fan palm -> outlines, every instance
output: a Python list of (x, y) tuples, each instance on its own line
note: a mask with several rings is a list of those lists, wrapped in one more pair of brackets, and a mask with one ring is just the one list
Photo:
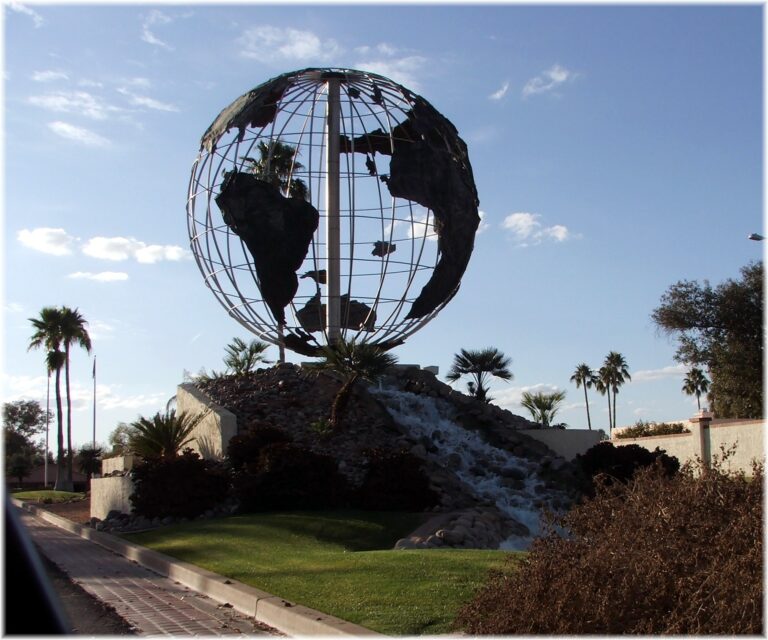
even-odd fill
[(67, 407), (67, 479), (70, 484), (73, 480), (72, 417), (70, 381), (70, 350), (72, 345), (76, 344), (90, 353), (91, 349), (91, 342), (89, 334), (84, 325), (88, 324), (77, 309), (71, 309), (65, 306), (61, 310), (60, 323), (60, 336), (65, 356), (65, 383)]
[(250, 163), (249, 170), (260, 179), (282, 190), (284, 194), (304, 200), (308, 200), (308, 192), (306, 184), (303, 180), (295, 177), (295, 173), (304, 168), (302, 164), (296, 160), (297, 150), (293, 147), (278, 140), (268, 142), (262, 141), (258, 143), (257, 148), (260, 158), (245, 157), (244, 160)]
[(356, 382), (360, 379), (375, 383), (386, 371), (397, 362), (397, 358), (391, 354), (385, 352), (379, 346), (365, 343), (357, 343), (353, 340), (348, 342), (342, 339), (337, 344), (325, 346), (323, 350), (323, 360), (315, 366), (337, 372), (342, 378), (343, 382), (333, 401), (329, 419), (329, 423), (332, 430), (338, 430), (341, 426), (342, 419)]
[(695, 395), (697, 400), (697, 406), (699, 411), (701, 410), (700, 399), (701, 394), (708, 392), (710, 382), (700, 368), (693, 367), (687, 372), (682, 389), (687, 395)]
[(136, 421), (130, 424), (131, 430), (128, 442), (128, 447), (131, 452), (146, 459), (163, 459), (167, 460), (176, 458), (183, 447), (195, 439), (191, 435), (195, 428), (209, 411), (202, 412), (193, 416), (186, 413), (176, 414), (175, 410), (171, 410), (163, 414), (159, 412), (150, 418), (141, 417)]
[(230, 344), (226, 345), (224, 363), (227, 368), (227, 372), (237, 376), (241, 376), (253, 372), (258, 363), (271, 364), (264, 356), (264, 351), (268, 348), (267, 344), (254, 340), (248, 343), (236, 336)]
[(628, 370), (628, 365), (623, 355), (612, 350), (606, 357), (604, 363), (604, 367), (607, 371), (608, 380), (610, 384), (610, 390), (613, 395), (613, 413), (612, 424), (615, 429), (617, 425), (616, 410), (616, 398), (620, 387), (627, 381), (631, 381), (631, 377)]
[(531, 413), (534, 421), (539, 423), (544, 427), (549, 427), (560, 408), (560, 406), (566, 395), (566, 391), (559, 391), (550, 393), (538, 392), (537, 393), (525, 392), (522, 395), (521, 405)]
[(78, 455), (78, 467), (80, 471), (87, 476), (89, 482), (94, 474), (99, 472), (101, 468), (101, 458), (103, 454), (103, 448), (99, 446), (86, 445), (79, 450)]
[(501, 351), (492, 347), (479, 350), (469, 350), (461, 349), (459, 353), (454, 355), (454, 360), (446, 377), (448, 381), (454, 382), (464, 375), (470, 375), (473, 379), (468, 388), (471, 395), (484, 402), (488, 403), (491, 399), (488, 395), (487, 381), (489, 376), (496, 377), (508, 381), (512, 379), (513, 375), (510, 370), (511, 358), (506, 357)]
[(583, 385), (584, 391), (589, 430), (591, 430), (591, 420), (590, 416), (587, 389), (592, 387), (595, 382), (596, 374), (587, 364), (583, 363), (578, 365), (570, 379), (570, 381), (576, 384), (577, 389)]
[(67, 486), (64, 469), (63, 416), (60, 381), (61, 377), (61, 370), (65, 362), (65, 354), (60, 350), (61, 344), (61, 310), (54, 307), (44, 307), (39, 313), (39, 317), (29, 319), (35, 331), (30, 339), (28, 350), (40, 348), (46, 348), (46, 369), (48, 374), (55, 372), (55, 394), (57, 410), (57, 475), (54, 489), (59, 490), (71, 490), (73, 486)]

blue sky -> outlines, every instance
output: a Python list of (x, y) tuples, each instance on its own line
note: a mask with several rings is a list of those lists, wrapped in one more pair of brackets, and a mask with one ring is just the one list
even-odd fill
[[(189, 175), (203, 133), (220, 111), (242, 93), (283, 72), (311, 66), (351, 67), (379, 73), (420, 93), (453, 122), (468, 146), (484, 220), (461, 290), (440, 315), (395, 352), (401, 361), (439, 366), (444, 376), (457, 349), (496, 346), (512, 358), (513, 382), (492, 384), (496, 402), (524, 416), (518, 402), (523, 391), (565, 389), (568, 394), (560, 418), (574, 428), (587, 426), (582, 392), (568, 381), (576, 365), (585, 361), (596, 369), (611, 349), (625, 354), (633, 379), (618, 395), (618, 421), (681, 419), (694, 413), (696, 401), (681, 394), (683, 368), (673, 361), (674, 342), (658, 334), (649, 317), (667, 287), (680, 279), (720, 281), (738, 276), (740, 267), (762, 257), (763, 245), (746, 240), (749, 233), (763, 231), (763, 6), (724, 6), (312, 5), (12, 5), (4, 4), (5, 166), (3, 399), (45, 399), (43, 354), (25, 349), (32, 331), (28, 319), (50, 304), (78, 307), (90, 324), (98, 370), (97, 440), (104, 441), (117, 423), (162, 410), (186, 371), (220, 369), (224, 346), (234, 336), (249, 337), (208, 292), (188, 248), (185, 205)], [(76, 442), (91, 440), (91, 360), (83, 353), (73, 354)], [(606, 399), (591, 393), (594, 425), (607, 428)]]

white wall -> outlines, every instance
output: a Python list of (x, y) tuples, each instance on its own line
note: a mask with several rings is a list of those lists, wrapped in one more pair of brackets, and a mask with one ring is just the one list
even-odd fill
[(229, 440), (237, 434), (237, 426), (235, 414), (215, 404), (203, 394), (192, 384), (182, 384), (177, 389), (176, 399), (177, 409), (177, 415), (183, 412), (193, 416), (203, 412), (208, 412), (192, 433), (193, 441), (188, 445), (206, 459), (220, 459), (224, 457)]

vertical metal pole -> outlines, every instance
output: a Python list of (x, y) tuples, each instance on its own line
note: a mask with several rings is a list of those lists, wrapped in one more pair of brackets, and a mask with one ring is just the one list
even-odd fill
[(95, 450), (96, 444), (96, 358), (94, 355), (93, 372), (93, 441), (92, 445)]
[(47, 391), (46, 412), (46, 434), (45, 445), (44, 468), (44, 488), (47, 489), (48, 485), (48, 459), (49, 437), (50, 409), (50, 369), (48, 369)]
[(326, 324), (329, 345), (338, 343), (341, 335), (340, 300), (341, 275), (340, 270), (340, 200), (339, 196), (340, 178), (340, 79), (332, 77), (327, 79), (326, 168), (326, 241), (327, 277)]

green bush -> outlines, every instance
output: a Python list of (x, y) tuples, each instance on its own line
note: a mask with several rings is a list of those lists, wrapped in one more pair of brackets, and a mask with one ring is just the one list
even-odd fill
[(671, 478), (657, 466), (640, 469), (627, 484), (598, 482), (597, 496), (576, 507), (559, 523), (568, 534), (563, 537), (553, 533), (536, 541), (523, 565), (512, 563), (504, 570), (493, 573), (485, 587), (462, 610), (454, 626), (472, 635), (551, 634), (647, 634), (723, 634), (763, 634), (762, 524), (763, 469), (755, 466), (753, 478), (727, 474), (717, 466), (701, 476), (690, 465)]
[(367, 459), (367, 469), (362, 485), (355, 494), (355, 504), (360, 508), (368, 510), (391, 510), (420, 511), (436, 505), (439, 497), (429, 486), (429, 480), (423, 470), (423, 460), (406, 451), (395, 451), (376, 448), (367, 450), (363, 453)]
[(292, 442), (291, 435), (277, 428), (266, 426), (255, 426), (245, 433), (237, 435), (230, 439), (227, 451), (227, 457), (233, 469), (238, 470), (247, 464), (255, 462), (258, 458), (262, 448), (268, 445), (281, 442), (286, 443)]
[(149, 518), (170, 516), (193, 518), (216, 506), (226, 498), (229, 486), (229, 480), (226, 471), (218, 464), (212, 461), (201, 459), (199, 455), (190, 449), (186, 449), (181, 455), (171, 459), (156, 458), (142, 461), (133, 467), (134, 492), (129, 498), (136, 513)]
[(665, 474), (669, 476), (673, 475), (680, 469), (680, 463), (676, 457), (667, 455), (665, 451), (657, 447), (652, 452), (636, 444), (616, 446), (606, 440), (593, 446), (583, 454), (577, 455), (575, 462), (582, 473), (583, 481), (582, 491), (590, 496), (594, 495), (595, 489), (595, 479), (600, 476), (605, 476), (603, 481), (609, 484), (616, 481), (621, 482), (628, 482), (639, 468), (659, 465)]
[(690, 430), (686, 428), (682, 422), (670, 423), (664, 423), (646, 422), (639, 420), (634, 426), (615, 431), (613, 436), (617, 439), (629, 439), (653, 436), (657, 436), (686, 433), (690, 433)]

